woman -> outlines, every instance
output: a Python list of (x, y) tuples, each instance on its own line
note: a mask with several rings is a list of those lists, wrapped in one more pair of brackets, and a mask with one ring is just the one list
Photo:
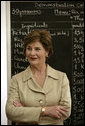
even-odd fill
[(6, 113), (8, 118), (13, 121), (16, 122), (17, 125), (22, 125), (24, 124), (29, 125), (33, 124), (42, 125), (63, 125), (63, 121), (69, 117), (71, 112), (71, 97), (70, 93), (69, 82), (67, 77), (65, 73), (59, 71), (54, 69), (46, 63), (46, 59), (53, 53), (53, 49), (51, 40), (51, 36), (49, 32), (45, 30), (36, 30), (34, 31), (33, 31), (26, 36), (24, 40), (24, 53), (30, 64), (27, 69), (22, 72), (15, 75), (12, 78), (11, 84), (9, 89), (8, 98), (6, 106)]

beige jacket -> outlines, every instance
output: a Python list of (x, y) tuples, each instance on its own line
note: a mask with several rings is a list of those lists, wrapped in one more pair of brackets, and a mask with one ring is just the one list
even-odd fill
[[(9, 120), (11, 120), (17, 123), (18, 125), (20, 122), (20, 126), (22, 124), (27, 125), (31, 124), (46, 125), (51, 125), (49, 124), (56, 125), (63, 125), (63, 120), (67, 118), (64, 118), (61, 120), (58, 119), (53, 117), (45, 116), (41, 117), (40, 115), (42, 106), (46, 106), (61, 105), (69, 108), (68, 115), (67, 119), (70, 116), (71, 112), (71, 96), (70, 92), (69, 83), (68, 79), (65, 73), (55, 70), (51, 67), (48, 64), (47, 66), (47, 74), (45, 82), (43, 88), (42, 88), (37, 84), (33, 78), (32, 72), (31, 71), (30, 66), (24, 71), (18, 74), (13, 76), (11, 82), (8, 93), (8, 97), (6, 107), (6, 114)], [(16, 107), (13, 105), (13, 101), (18, 101), (24, 104), (25, 107)]]

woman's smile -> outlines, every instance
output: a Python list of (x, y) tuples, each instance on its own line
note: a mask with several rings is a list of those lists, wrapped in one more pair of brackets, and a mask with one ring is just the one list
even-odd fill
[(35, 61), (39, 58), (34, 57), (30, 57), (30, 60)]

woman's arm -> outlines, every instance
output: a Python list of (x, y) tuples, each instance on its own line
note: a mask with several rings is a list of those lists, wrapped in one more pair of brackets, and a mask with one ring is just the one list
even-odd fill
[[(45, 112), (41, 113), (40, 116), (47, 116), (54, 117), (58, 119), (66, 119), (70, 116), (71, 110), (71, 97), (70, 92), (69, 81), (65, 73), (62, 80), (61, 95), (60, 103), (58, 105), (54, 106), (45, 106), (44, 109), (45, 107)], [(14, 105), (18, 107), (21, 105), (22, 106), (24, 106), (20, 103), (15, 101)]]
[(67, 113), (68, 111), (68, 109), (67, 109), (62, 106), (48, 106), (43, 108), (45, 108), (45, 111), (42, 113), (40, 114), (43, 116), (49, 116), (54, 117), (58, 119), (62, 119), (62, 117), (67, 117), (66, 111)]
[(64, 72), (61, 84), (61, 96), (60, 101), (57, 106), (49, 106), (45, 107), (45, 112), (41, 114), (43, 115), (47, 115), (52, 117), (56, 117), (56, 118), (65, 120), (66, 119), (70, 116), (71, 112), (71, 95), (70, 90), (69, 81), (65, 73)]
[[(54, 117), (60, 119), (62, 119), (63, 115), (64, 117), (68, 117), (67, 116), (66, 112), (68, 112), (68, 109), (67, 109), (62, 106), (46, 106), (48, 107), (43, 107), (45, 108), (45, 112), (41, 113), (43, 112), (41, 112), (40, 116), (49, 116)], [(14, 100), (13, 104), (15, 107), (19, 107), (23, 106), (24, 108), (24, 105), (22, 103), (15, 101)]]
[[(25, 123), (30, 122), (38, 122), (39, 120), (40, 115), (41, 111), (41, 107), (27, 107), (23, 105), (21, 104), (23, 103), (20, 103), (19, 91), (18, 87), (18, 83), (15, 76), (14, 78), (13, 76), (11, 83), (10, 88), (9, 86), (8, 97), (6, 105), (6, 114), (9, 120), (11, 120), (15, 122), (27, 122)], [(18, 107), (16, 107), (16, 105), (20, 106)], [(17, 103), (16, 102), (17, 100)]]
[(63, 107), (68, 109), (67, 113), (66, 111), (67, 117), (63, 117), (64, 120), (68, 118), (70, 116), (71, 112), (71, 95), (70, 88), (69, 81), (66, 74), (64, 74), (63, 77), (62, 81), (61, 94), (61, 98), (59, 104), (60, 106), (64, 106)]

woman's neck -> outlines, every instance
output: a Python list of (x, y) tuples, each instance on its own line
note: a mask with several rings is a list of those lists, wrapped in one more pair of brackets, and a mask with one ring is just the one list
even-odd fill
[(35, 65), (30, 65), (31, 67), (31, 71), (32, 69), (33, 74), (38, 73), (42, 73), (46, 71), (46, 64), (40, 64), (42, 65), (37, 65), (33, 66)]

